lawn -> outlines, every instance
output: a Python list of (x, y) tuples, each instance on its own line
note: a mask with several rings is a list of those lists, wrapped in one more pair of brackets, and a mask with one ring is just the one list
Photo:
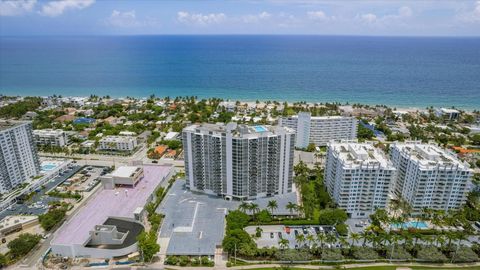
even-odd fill
[[(432, 270), (436, 269), (447, 270), (460, 270), (458, 269), (480, 270), (480, 266), (463, 267), (453, 268), (445, 268), (437, 266), (438, 267), (416, 266), (404, 266), (410, 268), (413, 270)], [(336, 268), (338, 269), (342, 269), (363, 270), (395, 270), (399, 267), (403, 267), (402, 266), (365, 266), (367, 267), (345, 268)], [(310, 270), (312, 269), (293, 267), (287, 267), (283, 268), (277, 267), (279, 268), (257, 268), (247, 269), (250, 270), (279, 270), (283, 269), (287, 270)]]

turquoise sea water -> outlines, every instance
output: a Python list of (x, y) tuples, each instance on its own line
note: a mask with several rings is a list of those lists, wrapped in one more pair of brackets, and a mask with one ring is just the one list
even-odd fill
[(0, 37), (0, 93), (7, 95), (45, 95), (58, 94), (72, 96), (99, 95), (144, 97), (153, 94), (160, 96), (178, 96), (193, 95), (201, 97), (216, 97), (247, 100), (274, 100), (324, 102), (331, 101), (394, 105), (401, 107), (452, 106), (468, 109), (480, 109), (480, 38), (425, 38), (389, 37), (287, 36), (113, 36), (109, 37)]

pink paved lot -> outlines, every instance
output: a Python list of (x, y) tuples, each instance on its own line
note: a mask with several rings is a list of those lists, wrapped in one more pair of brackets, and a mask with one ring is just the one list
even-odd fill
[(117, 188), (113, 190), (101, 190), (92, 196), (94, 197), (81, 209), (77, 213), (77, 214), (61, 227), (50, 244), (85, 244), (89, 237), (89, 232), (93, 229), (95, 225), (100, 225), (104, 223), (108, 217), (121, 217), (134, 218), (133, 214), (136, 208), (144, 206), (149, 197), (164, 178), (167, 176), (171, 169), (169, 166), (144, 166), (144, 178), (139, 182), (135, 188)]

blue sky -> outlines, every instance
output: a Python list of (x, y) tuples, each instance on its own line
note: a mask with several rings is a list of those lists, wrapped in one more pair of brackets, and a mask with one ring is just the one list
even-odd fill
[(434, 1), (407, 1), (379, 0), (359, 1), (339, 0), (333, 1), (311, 0), (251, 0), (237, 1), (181, 0), (173, 1), (137, 0), (133, 1), (121, 0), (60, 0), (56, 1), (42, 0), (0, 0), (0, 35), (128, 35), (151, 34), (307, 34), (330, 35), (380, 35), (409, 36), (480, 36), (480, 0)]

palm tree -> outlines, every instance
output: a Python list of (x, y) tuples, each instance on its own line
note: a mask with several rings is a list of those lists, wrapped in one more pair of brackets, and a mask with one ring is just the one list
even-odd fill
[(241, 203), (238, 208), (239, 208), (239, 210), (245, 213), (246, 213), (247, 210), (249, 210), (249, 203), (248, 203), (244, 201), (244, 202)]
[(286, 204), (286, 209), (289, 210), (290, 214), (293, 215), (293, 211), (298, 209), (298, 205), (292, 202), (288, 202), (287, 206)]
[(256, 227), (256, 232), (255, 236), (257, 237), (261, 237), (261, 233), (262, 235), (263, 229), (260, 227)]
[(256, 212), (259, 210), (258, 204), (252, 202), (252, 203), (249, 204), (249, 209), (254, 217), (255, 217)]
[(435, 240), (436, 244), (435, 246), (444, 246), (444, 245), (446, 242), (446, 238), (444, 234), (442, 233), (443, 234), (438, 234), (435, 236)]
[(272, 217), (273, 215), (274, 210), (278, 208), (278, 205), (276, 200), (272, 200), (268, 201), (267, 209), (268, 207), (271, 211)]
[(315, 239), (315, 238), (313, 234), (309, 234), (306, 236), (306, 240), (308, 241), (309, 246), (312, 246), (312, 243), (316, 244), (314, 243)]
[(332, 245), (333, 246), (335, 244), (336, 240), (337, 240), (335, 235), (331, 233), (328, 233), (326, 236), (326, 241), (327, 243)]
[(305, 241), (306, 240), (304, 235), (302, 234), (297, 234), (295, 237), (296, 240), (299, 245), (300, 248)]
[(361, 235), (357, 233), (352, 233), (350, 236), (351, 240), (352, 238), (352, 243), (351, 247), (355, 246), (356, 245), (356, 241), (357, 242), (361, 239)]
[(282, 250), (288, 248), (289, 244), (289, 240), (288, 240), (284, 238), (280, 239), (278, 243), (280, 247)]
[(360, 234), (360, 236), (363, 240), (362, 248), (363, 247), (365, 247), (367, 242), (369, 238), (370, 233), (368, 233), (368, 232), (364, 230), (364, 232), (363, 230)]
[(317, 235), (317, 239), (320, 243), (320, 248), (323, 249), (324, 243), (326, 239), (326, 235), (323, 233), (321, 233)]
[(351, 247), (345, 236), (340, 236), (338, 240), (338, 241), (340, 244), (342, 248), (343, 251), (348, 245), (348, 247), (350, 251)]

